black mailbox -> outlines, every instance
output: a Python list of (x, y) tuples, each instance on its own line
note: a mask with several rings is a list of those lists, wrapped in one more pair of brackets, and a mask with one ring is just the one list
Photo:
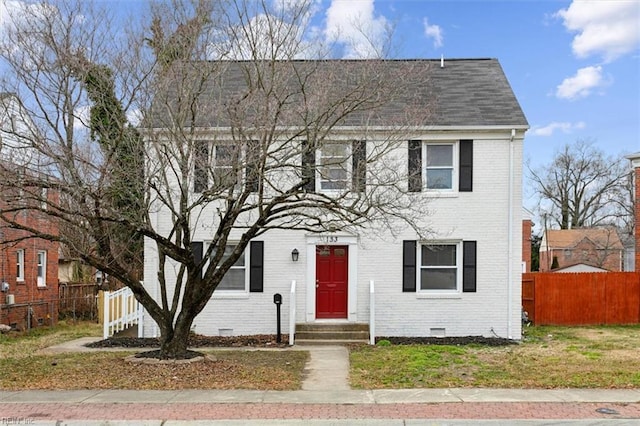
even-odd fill
[(273, 297), (273, 301), (276, 306), (276, 312), (277, 332), (277, 343), (281, 343), (281, 313), (282, 295), (278, 293), (276, 293)]

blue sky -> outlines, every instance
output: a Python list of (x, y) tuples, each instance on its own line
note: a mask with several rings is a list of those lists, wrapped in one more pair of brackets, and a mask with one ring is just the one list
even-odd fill
[[(581, 139), (592, 140), (597, 147), (614, 156), (640, 151), (640, 0), (573, 0), (553, 1), (513, 0), (509, 1), (413, 0), (312, 0), (317, 4), (311, 21), (315, 32), (340, 48), (339, 55), (345, 57), (363, 57), (361, 33), (353, 29), (355, 22), (365, 29), (374, 45), (384, 26), (393, 26), (395, 30), (395, 45), (399, 48), (391, 56), (405, 58), (467, 58), (490, 57), (499, 59), (531, 126), (525, 138), (525, 158), (535, 167), (549, 163), (556, 149), (562, 145)], [(126, 14), (147, 5), (146, 0), (103, 0), (99, 2)], [(0, 3), (25, 4), (18, 0), (0, 0)], [(303, 0), (272, 0), (289, 3)], [(528, 191), (525, 178), (525, 198)]]
[[(349, 15), (370, 21), (373, 26), (386, 22), (395, 25), (397, 42), (401, 43), (398, 57), (435, 58), (490, 57), (499, 59), (531, 126), (525, 138), (524, 155), (534, 168), (550, 163), (554, 153), (560, 146), (581, 139), (593, 141), (594, 145), (611, 155), (616, 156), (640, 151), (640, 0), (508, 1), (469, 1), (371, 0), (337, 1), (322, 1), (325, 11), (317, 17), (326, 30), (339, 21), (350, 22)], [(531, 194), (525, 177), (525, 205)]]
[(525, 140), (525, 156), (535, 165), (548, 163), (557, 147), (577, 139), (592, 139), (595, 145), (613, 155), (640, 151), (640, 0), (531, 1), (426, 1), (378, 0), (374, 2), (355, 0), (354, 4), (374, 4), (372, 19), (384, 19), (396, 24), (397, 39), (401, 44), (400, 57), (451, 58), (490, 57), (499, 59), (532, 127)]

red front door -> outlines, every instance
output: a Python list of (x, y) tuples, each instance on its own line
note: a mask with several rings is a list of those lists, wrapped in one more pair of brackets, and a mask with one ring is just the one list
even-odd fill
[(316, 318), (320, 319), (337, 318), (347, 318), (348, 263), (348, 246), (318, 246), (316, 249)]

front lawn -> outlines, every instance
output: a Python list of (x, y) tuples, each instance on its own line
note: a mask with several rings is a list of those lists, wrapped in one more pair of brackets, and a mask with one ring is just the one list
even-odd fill
[(640, 325), (609, 327), (526, 327), (522, 344), (496, 347), (483, 345), (418, 345), (364, 346), (352, 348), (350, 357), (351, 365), (351, 384), (354, 388), (365, 389), (474, 387), (513, 388), (640, 388)]
[(146, 365), (126, 362), (124, 357), (150, 348), (127, 348), (123, 351), (112, 351), (108, 350), (84, 353), (40, 354), (39, 350), (67, 341), (89, 336), (101, 336), (102, 329), (98, 324), (90, 323), (69, 324), (62, 322), (55, 326), (33, 329), (29, 332), (0, 334), (0, 390), (41, 389), (229, 389), (288, 390), (300, 389), (305, 365), (309, 355), (306, 351), (251, 350), (235, 349), (208, 352), (215, 358), (189, 364)]

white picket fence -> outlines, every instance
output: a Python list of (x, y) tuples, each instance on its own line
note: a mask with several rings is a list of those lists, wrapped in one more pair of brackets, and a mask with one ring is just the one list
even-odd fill
[(103, 338), (105, 339), (118, 332), (136, 325), (138, 326), (138, 337), (143, 337), (143, 307), (135, 298), (132, 292), (127, 286), (114, 292), (104, 292), (103, 307), (104, 316), (103, 325)]

